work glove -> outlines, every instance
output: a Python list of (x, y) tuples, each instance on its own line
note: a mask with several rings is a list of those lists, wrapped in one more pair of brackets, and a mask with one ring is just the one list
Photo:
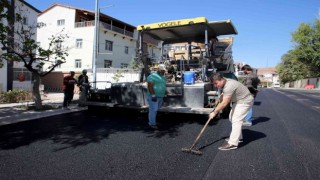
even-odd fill
[(155, 102), (157, 101), (157, 97), (154, 95), (152, 95), (152, 101)]

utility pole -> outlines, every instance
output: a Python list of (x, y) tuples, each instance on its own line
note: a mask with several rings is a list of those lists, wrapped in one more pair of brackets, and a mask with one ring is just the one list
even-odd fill
[[(102, 53), (99, 53), (99, 39), (100, 25), (100, 18), (99, 20), (100, 14), (100, 9), (105, 8), (111, 7), (112, 5), (111, 6), (107, 6), (99, 8), (99, 0), (96, 0), (95, 9), (95, 20), (94, 35), (93, 52), (92, 70), (93, 76), (93, 88), (96, 89), (96, 77), (97, 61), (98, 55)], [(103, 53), (106, 54), (112, 54), (110, 53)]]
[(94, 35), (93, 52), (93, 60), (92, 65), (93, 81), (93, 88), (96, 89), (96, 67), (97, 55), (98, 55), (97, 51), (98, 45), (98, 39), (97, 39), (99, 31), (99, 20), (98, 22), (99, 16), (99, 0), (96, 0), (95, 9), (95, 20)]
[[(267, 88), (270, 86), (268, 85), (269, 83), (269, 76), (267, 79)], [(267, 58), (266, 69), (268, 66), (268, 55)]]
[[(11, 1), (10, 5), (8, 9), (8, 13), (10, 18), (7, 19), (8, 24), (10, 28), (8, 32), (8, 37), (9, 35), (10, 39), (8, 43), (9, 48), (12, 49), (14, 48), (14, 33), (15, 15), (15, 2), (16, 1), (12, 0)], [(7, 61), (7, 91), (12, 90), (13, 90), (13, 73), (14, 75), (13, 68), (13, 61)]]

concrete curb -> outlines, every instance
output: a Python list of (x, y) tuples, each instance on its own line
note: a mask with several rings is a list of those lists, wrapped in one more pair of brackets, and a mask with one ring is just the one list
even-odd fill
[(0, 126), (5, 125), (21, 122), (37, 119), (42, 118), (54, 116), (62, 114), (72, 113), (82, 111), (87, 110), (87, 107), (70, 107), (70, 110), (57, 109), (41, 111), (26, 111), (24, 112), (11, 115), (2, 117), (0, 117)]
[[(3, 108), (15, 107), (20, 106), (30, 106), (36, 104), (33, 102), (21, 102), (19, 103), (12, 103), (4, 104), (0, 104), (0, 109)], [(49, 104), (59, 104), (63, 105), (62, 104), (61, 100), (45, 100), (41, 103), (44, 105)]]
[(34, 105), (34, 102), (8, 103), (10, 104), (0, 104), (0, 112), (2, 111), (3, 113), (1, 117), (0, 115), (0, 126), (5, 125), (21, 122), (37, 119), (42, 118), (64, 114), (77, 112), (87, 110), (87, 107), (79, 107), (76, 102), (79, 98), (79, 95), (75, 94), (74, 96), (73, 103), (69, 106), (70, 110), (65, 110), (61, 109), (60, 104), (62, 107), (62, 103), (64, 95), (63, 93), (50, 93), (43, 97), (42, 100), (42, 104), (45, 105), (59, 105), (60, 108), (48, 110), (40, 111), (36, 111), (32, 110), (28, 111), (18, 111), (14, 108), (21, 106), (29, 106)]

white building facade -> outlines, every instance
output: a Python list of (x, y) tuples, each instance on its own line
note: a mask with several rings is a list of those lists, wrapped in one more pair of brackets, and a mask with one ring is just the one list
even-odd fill
[[(17, 13), (21, 15), (22, 19), (22, 24), (15, 23), (14, 27), (16, 31), (20, 29), (22, 25), (26, 27), (33, 27), (31, 28), (35, 34), (32, 38), (36, 39), (36, 35), (37, 17), (40, 12), (40, 11), (35, 8), (31, 5), (24, 1), (20, 0), (11, 0), (14, 1), (15, 11), (15, 13)], [(25, 67), (24, 69), (23, 63), (19, 62), (14, 62), (13, 67), (13, 76), (12, 89), (20, 90), (19, 89), (30, 91), (32, 88), (32, 79), (31, 74)], [(0, 69), (0, 91), (7, 91), (8, 87), (8, 63), (6, 62), (1, 62), (5, 65)], [(19, 38), (16, 33), (14, 38), (15, 40), (14, 44), (19, 42)], [(5, 24), (8, 22), (2, 22)], [(3, 52), (1, 51), (0, 51), (1, 54)], [(24, 78), (19, 78), (19, 77), (23, 77)]]
[[(41, 47), (46, 48), (49, 44), (49, 38), (53, 35), (57, 35), (58, 33), (67, 34), (68, 38), (65, 41), (61, 43), (61, 47), (68, 48), (68, 55), (65, 60), (67, 61), (54, 70), (63, 72), (74, 71), (79, 72), (83, 69), (92, 69), (93, 67), (95, 20), (95, 12), (63, 5), (59, 4), (55, 4), (42, 12), (38, 18), (38, 23), (43, 24), (43, 26), (38, 31), (37, 39)], [(99, 19), (98, 43), (96, 63), (96, 68), (125, 68), (129, 67), (130, 63), (136, 55), (137, 51), (137, 32), (135, 27), (131, 25), (111, 17), (104, 14), (100, 14)], [(54, 59), (51, 59), (52, 63), (56, 63)], [(160, 48), (156, 48), (160, 52)]]

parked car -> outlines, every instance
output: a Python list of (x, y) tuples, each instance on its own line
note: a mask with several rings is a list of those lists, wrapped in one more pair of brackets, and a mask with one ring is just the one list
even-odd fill
[(273, 84), (273, 87), (276, 88), (280, 88), (280, 83), (277, 82)]

